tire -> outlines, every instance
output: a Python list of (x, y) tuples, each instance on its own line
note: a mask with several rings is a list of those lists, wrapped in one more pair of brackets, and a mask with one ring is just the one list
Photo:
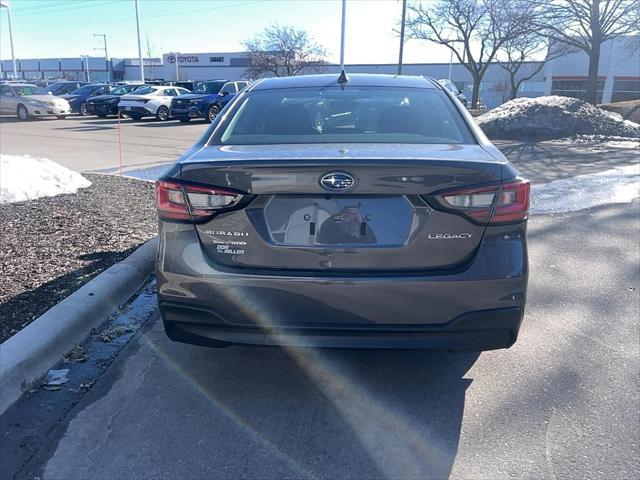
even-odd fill
[(85, 102), (83, 102), (78, 109), (79, 115), (84, 116), (88, 116), (89, 114), (88, 109), (87, 111), (87, 106)]
[(178, 120), (183, 123), (189, 123), (190, 121), (190, 117), (179, 117)]
[(216, 105), (211, 105), (208, 110), (206, 119), (209, 123), (213, 122), (213, 121), (219, 113), (220, 112), (220, 108)]
[(169, 109), (165, 106), (160, 106), (157, 111), (156, 114), (156, 118), (160, 121), (166, 121), (170, 118), (170, 113)]
[(67, 118), (67, 116), (65, 115), (59, 115), (55, 117), (59, 120), (63, 120)]
[(132, 120), (137, 121), (141, 120), (142, 116), (141, 116), (137, 114), (130, 114), (128, 115)]
[(24, 121), (30, 120), (29, 119), (29, 113), (27, 109), (24, 105), (20, 104), (21, 105), (18, 105), (16, 113), (19, 120)]

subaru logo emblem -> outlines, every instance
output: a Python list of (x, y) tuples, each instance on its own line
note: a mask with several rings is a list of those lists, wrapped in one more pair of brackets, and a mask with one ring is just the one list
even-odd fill
[(320, 180), (320, 185), (324, 188), (328, 190), (335, 191), (341, 191), (349, 189), (354, 186), (356, 182), (354, 177), (347, 173), (343, 172), (332, 172), (323, 176)]

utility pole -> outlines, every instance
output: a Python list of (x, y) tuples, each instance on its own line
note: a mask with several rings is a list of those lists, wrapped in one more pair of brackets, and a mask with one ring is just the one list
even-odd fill
[[(93, 34), (94, 37), (102, 37), (104, 46), (101, 50), (104, 50), (105, 61), (105, 65), (107, 70), (108, 77), (108, 81), (112, 80), (111, 70), (109, 62), (108, 52), (107, 49), (107, 45), (106, 34)], [(101, 48), (96, 48), (97, 51)]]
[(13, 67), (13, 71), (14, 79), (18, 79), (17, 66), (14, 50), (14, 46), (12, 30), (11, 14), (11, 10), (9, 0), (2, 0), (0, 3), (0, 8), (4, 7), (7, 9), (8, 25), (10, 41), (11, 54)]
[(139, 0), (135, 0), (136, 25), (137, 31), (138, 52), (139, 56), (140, 70), (140, 79), (143, 84), (145, 80), (144, 66), (143, 61), (141, 41), (140, 30), (139, 7)]
[(398, 71), (398, 75), (402, 75), (403, 56), (403, 52), (405, 33), (406, 8), (406, 0), (402, 0), (402, 11), (401, 22), (400, 39), (399, 52)]

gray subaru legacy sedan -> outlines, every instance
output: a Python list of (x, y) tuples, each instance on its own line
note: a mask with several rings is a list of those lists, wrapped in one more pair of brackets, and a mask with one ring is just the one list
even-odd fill
[(159, 306), (167, 335), (175, 341), (218, 347), (236, 344), (363, 348), (441, 348), (455, 350), (483, 350), (509, 347), (516, 341), (525, 305), (528, 267), (526, 241), (526, 225), (529, 203), (529, 184), (483, 134), (460, 103), (433, 80), (419, 77), (353, 74), (346, 79), (331, 74), (257, 80), (229, 103), (194, 147), (157, 181), (157, 210), (161, 224), (157, 268)]

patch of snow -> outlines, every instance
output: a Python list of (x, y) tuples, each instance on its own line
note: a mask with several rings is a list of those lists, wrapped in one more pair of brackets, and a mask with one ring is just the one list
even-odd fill
[(92, 183), (78, 173), (70, 170), (46, 158), (38, 158), (25, 155), (12, 155), (0, 154), (0, 203), (11, 203), (37, 199), (43, 197), (52, 196), (63, 194), (76, 193), (78, 189), (89, 187)]
[(632, 138), (616, 136), (594, 135), (577, 135), (572, 137), (550, 140), (550, 143), (557, 143), (565, 145), (574, 145), (578, 146), (585, 145), (596, 145), (599, 147), (605, 147), (627, 149), (631, 149), (640, 148), (640, 138), (636, 140)]
[(640, 164), (636, 164), (612, 169), (594, 174), (586, 174), (566, 179), (557, 180), (544, 184), (532, 185), (531, 202), (530, 212), (535, 214), (571, 212), (607, 204), (628, 203), (640, 196)]
[(486, 134), (491, 138), (528, 140), (557, 139), (579, 135), (610, 136), (624, 137), (640, 140), (640, 125), (628, 120), (623, 120), (621, 115), (603, 110), (596, 106), (574, 98), (558, 96), (545, 96), (534, 98), (518, 98), (505, 103), (475, 119)]

